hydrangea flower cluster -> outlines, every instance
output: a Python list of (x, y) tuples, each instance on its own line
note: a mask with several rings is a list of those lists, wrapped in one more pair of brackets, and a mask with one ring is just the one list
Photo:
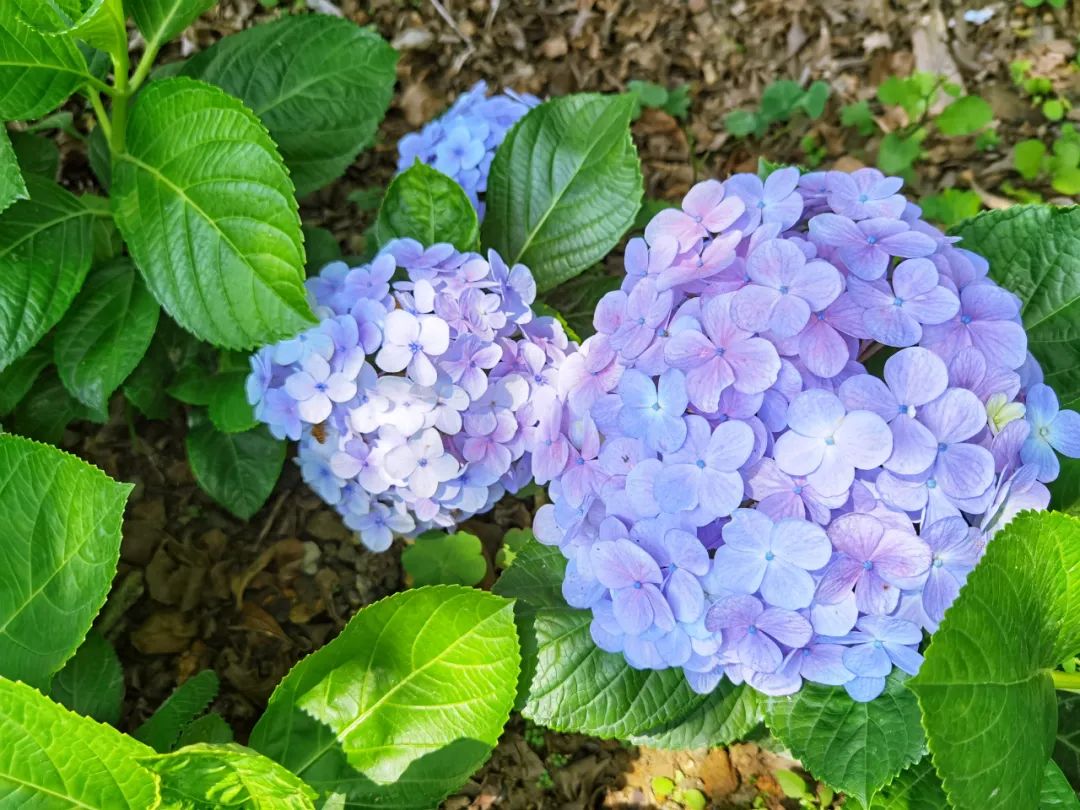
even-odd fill
[(408, 134), (399, 141), (398, 172), (406, 171), (417, 160), (434, 168), (455, 180), (465, 191), (482, 220), (484, 213), (484, 204), (479, 196), (486, 191), (489, 171), (495, 152), (512, 126), (540, 101), (537, 97), (508, 90), (488, 98), (486, 82), (481, 81), (459, 97), (445, 114), (424, 126), (419, 132)]
[(694, 690), (708, 693), (724, 676), (772, 695), (793, 694), (805, 681), (844, 686), (856, 701), (877, 697), (893, 667), (915, 673), (924, 630), (933, 632), (990, 539), (1018, 510), (1048, 506), (1047, 484), (1059, 473), (1056, 452), (1080, 457), (1080, 415), (1062, 410), (1028, 351), (1017, 298), (988, 279), (988, 263), (926, 223), (900, 193), (902, 181), (869, 169), (805, 174), (788, 167), (761, 179), (746, 173), (693, 186), (679, 207), (660, 212), (626, 249), (624, 282), (598, 303), (594, 334), (561, 366), (557, 385), (563, 407), (542, 412), (532, 464), (538, 483), (550, 479), (551, 502), (537, 513), (534, 533), (568, 558), (563, 592), (570, 605), (591, 610), (593, 640), (638, 668), (681, 667)]
[(292, 338), (261, 349), (254, 355), (246, 392), (257, 416), (278, 437), (300, 441), (298, 460), (304, 480), (329, 504), (333, 505), (368, 548), (379, 552), (389, 547), (394, 534), (410, 535), (435, 527), (448, 527), (473, 514), (489, 509), (505, 492), (514, 492), (530, 480), (531, 459), (527, 449), (535, 420), (534, 403), (548, 397), (569, 344), (561, 324), (549, 317), (534, 317), (535, 281), (525, 265), (507, 266), (497, 253), (460, 253), (449, 243), (424, 247), (409, 238), (390, 242), (370, 264), (354, 268), (336, 261), (307, 282), (309, 297), (321, 323)]

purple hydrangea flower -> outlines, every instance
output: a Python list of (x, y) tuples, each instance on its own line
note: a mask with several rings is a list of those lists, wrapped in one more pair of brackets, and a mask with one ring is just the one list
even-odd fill
[(766, 673), (774, 672), (780, 667), (784, 656), (780, 645), (797, 649), (810, 641), (812, 629), (808, 621), (796, 612), (774, 607), (767, 608), (754, 596), (732, 596), (717, 603), (709, 610), (706, 620), (707, 628), (722, 635), (726, 647), (730, 648), (738, 662), (754, 671)]
[(821, 247), (832, 249), (848, 271), (860, 279), (871, 280), (881, 278), (887, 270), (892, 257), (914, 258), (927, 256), (934, 252), (937, 245), (929, 236), (911, 229), (906, 223), (896, 219), (880, 218), (867, 219), (857, 222), (837, 214), (820, 214), (809, 222), (809, 233), (812, 240)]
[(878, 696), (884, 689), (886, 676), (891, 672), (893, 665), (912, 675), (917, 674), (922, 662), (922, 657), (914, 648), (923, 640), (920, 628), (912, 622), (894, 617), (872, 615), (861, 618), (855, 629), (842, 640), (850, 645), (843, 655), (843, 666), (857, 677), (843, 684), (849, 695), (857, 701), (866, 702)]

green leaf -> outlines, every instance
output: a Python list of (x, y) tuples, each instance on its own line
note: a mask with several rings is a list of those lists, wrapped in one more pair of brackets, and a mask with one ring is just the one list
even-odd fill
[(251, 736), (251, 746), (281, 763), (318, 790), (321, 796), (344, 794), (347, 807), (387, 806), (401, 809), (434, 807), (482, 764), (499, 738), (513, 703), (520, 659), (511, 603), (492, 594), (456, 586), (436, 586), (401, 592), (360, 610), (337, 638), (296, 665), (276, 689)]
[(49, 698), (80, 714), (114, 726), (119, 722), (125, 689), (123, 671), (118, 657), (111, 644), (98, 632), (91, 630), (75, 654), (53, 678), (49, 690)]
[(807, 792), (807, 786), (805, 780), (800, 776), (792, 771), (784, 769), (776, 769), (772, 774), (786, 797), (798, 799), (802, 798)]
[(16, 3), (4, 2), (0, 4), (0, 120), (18, 121), (38, 118), (50, 112), (67, 100), (88, 78), (86, 63), (74, 41), (66, 37), (50, 36), (37, 31), (21, 19)]
[(762, 699), (756, 691), (744, 684), (736, 685), (725, 679), (709, 695), (707, 700), (686, 716), (674, 722), (640, 735), (635, 735), (630, 738), (633, 744), (668, 750), (682, 750), (722, 746), (743, 739), (762, 721)]
[(870, 806), (872, 810), (942, 810), (949, 806), (939, 779), (935, 773), (929, 755), (908, 768), (876, 795)]
[(60, 450), (13, 435), (0, 433), (0, 535), (0, 675), (43, 687), (73, 654), (86, 635), (109, 590), (119, 556), (120, 532), (124, 506), (132, 485), (116, 483), (98, 469)]
[(23, 19), (38, 31), (47, 35), (81, 41), (112, 54), (127, 50), (125, 16), (121, 0), (23, 0), (15, 0), (15, 4), (19, 6)]
[(305, 250), (307, 255), (306, 268), (308, 274), (313, 275), (319, 272), (328, 264), (342, 259), (341, 248), (335, 236), (329, 231), (323, 228), (303, 226), (302, 231), (305, 243)]
[(1062, 194), (1071, 196), (1080, 193), (1080, 167), (1075, 167), (1062, 168), (1056, 169), (1051, 178), (1051, 184), (1054, 190)]
[(561, 586), (566, 563), (559, 550), (533, 542), (524, 549), (496, 583), (494, 592), (518, 600), (517, 615), (523, 658), (523, 685), (528, 691), (522, 714), (537, 723), (557, 731), (570, 731), (608, 738), (623, 738), (643, 734), (685, 718), (708, 700), (692, 692), (680, 670), (634, 670), (622, 655), (604, 652), (593, 643), (589, 629), (592, 613), (568, 607), (562, 595)]
[(6, 129), (0, 125), (0, 213), (17, 200), (27, 200), (29, 196), (26, 185), (21, 173), (17, 158)]
[(229, 372), (217, 375), (209, 381), (210, 397), (208, 403), (208, 414), (213, 425), (219, 431), (225, 433), (241, 433), (254, 429), (259, 423), (254, 414), (254, 409), (248, 401), (245, 387), (248, 372)]
[(62, 442), (65, 430), (72, 421), (88, 420), (104, 424), (108, 414), (94, 412), (71, 396), (53, 369), (49, 369), (36, 381), (31, 389), (19, 403), (12, 415), (12, 425), (15, 432), (50, 444), (58, 444)]
[(478, 221), (476, 212), (464, 191), (455, 181), (438, 171), (417, 161), (414, 165), (393, 179), (380, 206), (375, 228), (376, 238), (380, 246), (399, 236), (412, 238), (427, 246), (448, 241), (461, 251), (475, 250), (478, 242)]
[(456, 584), (470, 586), (479, 583), (487, 573), (487, 565), (479, 538), (469, 533), (461, 531), (451, 534), (436, 530), (419, 535), (402, 553), (402, 566), (412, 578), (414, 587), (442, 584)]
[(205, 11), (215, 5), (218, 0), (126, 0), (125, 4), (147, 42), (159, 45), (166, 43), (177, 36)]
[(0, 418), (10, 413), (29, 391), (40, 374), (52, 360), (52, 352), (50, 347), (40, 344), (0, 372)]
[(1054, 98), (1044, 101), (1041, 108), (1044, 116), (1051, 121), (1060, 121), (1064, 116), (1066, 109), (1064, 102), (1060, 99)]
[(221, 433), (208, 423), (190, 425), (186, 443), (188, 458), (194, 475), (201, 488), (212, 498), (239, 518), (247, 520), (259, 510), (269, 497), (281, 473), (286, 453), (285, 443), (274, 438), (264, 426), (241, 433)]
[(212, 670), (203, 670), (179, 685), (152, 715), (134, 731), (132, 736), (160, 753), (167, 753), (175, 747), (183, 730), (199, 715), (203, 712), (218, 693), (219, 679)]
[(949, 188), (938, 194), (924, 196), (920, 201), (924, 215), (927, 219), (948, 228), (963, 220), (976, 215), (980, 210), (982, 206), (981, 198), (976, 192), (968, 190), (955, 188)]
[(121, 258), (92, 272), (56, 331), (54, 343), (57, 368), (62, 382), (75, 397), (94, 410), (106, 410), (110, 397), (136, 367), (144, 355), (153, 337), (159, 314), (158, 304), (146, 288), (130, 260)]
[(1059, 691), (1057, 695), (1058, 709), (1058, 726), (1053, 758), (1068, 778), (1075, 783), (1080, 781), (1080, 694)]
[(486, 213), (481, 232), (484, 248), (495, 248), (508, 264), (521, 262), (531, 269), (541, 292), (575, 276), (605, 256), (633, 224), (643, 193), (640, 165), (628, 126), (633, 107), (633, 97), (581, 94), (555, 98), (531, 110), (508, 134), (492, 162), (486, 195)]
[(1013, 160), (1015, 168), (1027, 180), (1035, 180), (1042, 171), (1043, 161), (1046, 152), (1046, 146), (1038, 139), (1028, 139), (1018, 142), (1013, 149)]
[(799, 83), (791, 80), (783, 79), (772, 82), (762, 93), (760, 108), (762, 117), (766, 126), (779, 121), (785, 121), (789, 119), (797, 104), (803, 98), (804, 92)]
[(340, 177), (362, 149), (370, 145), (392, 99), (397, 53), (375, 32), (342, 18), (324, 15), (285, 16), (276, 21), (262, 24), (221, 39), (216, 45), (190, 59), (183, 74), (215, 84), (244, 101), (266, 125), (289, 167), (299, 196), (305, 195)]
[(962, 237), (961, 245), (982, 255), (990, 262), (990, 277), (1021, 298), (1022, 316), (1028, 338), (1028, 347), (1042, 366), (1047, 383), (1055, 389), (1062, 402), (1080, 398), (1080, 275), (1074, 270), (1080, 252), (1080, 207), (1057, 207), (1034, 205), (985, 212), (959, 225), (953, 232)]
[(29, 175), (38, 175), (50, 181), (55, 181), (59, 170), (59, 149), (54, 140), (24, 132), (13, 132), (9, 134), (13, 148), (24, 176)]
[(233, 730), (220, 714), (213, 711), (195, 719), (184, 728), (177, 743), (178, 748), (199, 743), (219, 744), (232, 742), (234, 738)]
[(137, 763), (137, 758), (152, 753), (139, 743), (108, 726), (78, 715), (51, 701), (29, 686), (0, 678), (0, 739), (6, 742), (0, 746), (0, 805), (13, 808), (99, 808), (103, 810), (144, 810), (157, 806), (159, 795), (155, 777)]
[(887, 174), (901, 174), (907, 171), (919, 156), (921, 152), (921, 139), (916, 136), (903, 137), (893, 131), (887, 134), (882, 140), (879, 148), (877, 164), (880, 169)]
[(1057, 706), (1050, 670), (1080, 649), (1080, 520), (1060, 514), (1026, 512), (1017, 517), (995, 537), (931, 641), (918, 676), (910, 683), (919, 700), (933, 761), (953, 806), (988, 810), (1037, 806), (1044, 769), (1054, 744)]
[(831, 89), (826, 81), (816, 80), (809, 86), (798, 102), (798, 106), (803, 109), (811, 119), (819, 119), (824, 112)]
[(116, 157), (112, 170), (112, 199), (116, 222), (151, 291), (179, 324), (206, 341), (229, 348), (247, 349), (293, 335), (314, 321), (304, 292), (304, 258), (299, 219), (291, 181), (274, 144), (249, 109), (217, 88), (184, 77), (152, 81), (140, 94), (133, 108), (127, 135), (128, 151)]
[(91, 194), (84, 194), (79, 199), (93, 215), (92, 233), (93, 247), (93, 263), (102, 263), (116, 258), (123, 253), (123, 242), (112, 216), (111, 206), (107, 198)]
[(247, 810), (313, 810), (316, 793), (300, 779), (272, 760), (240, 745), (219, 745), (195, 744), (172, 753), (145, 758), (141, 762), (161, 779), (161, 810), (217, 810), (221, 808), (243, 808)]
[(992, 109), (988, 102), (978, 96), (968, 95), (959, 98), (952, 102), (936, 117), (935, 122), (939, 130), (945, 135), (956, 136), (972, 134), (982, 129), (990, 123), (993, 117)]
[(756, 133), (760, 129), (764, 130), (764, 126), (761, 122), (757, 113), (753, 111), (739, 109), (727, 113), (724, 117), (724, 126), (727, 131), (737, 138), (746, 137)]
[(878, 128), (867, 100), (862, 100), (857, 102), (843, 106), (841, 110), (841, 123), (846, 126), (855, 128), (860, 135), (871, 136)]
[(33, 175), (26, 178), (31, 199), (17, 202), (0, 215), (0, 371), (22, 355), (59, 321), (81, 287), (92, 260), (91, 214), (76, 197), (56, 184)]
[(1080, 810), (1080, 799), (1060, 768), (1051, 760), (1046, 765), (1040, 796), (1039, 806), (1040, 810)]
[(766, 714), (766, 724), (770, 730), (814, 776), (833, 788), (852, 795), (865, 805), (881, 787), (895, 778), (904, 768), (920, 759), (926, 750), (916, 699), (906, 686), (906, 676), (897, 669), (888, 678), (884, 693), (873, 701), (862, 703), (854, 701), (842, 687), (831, 687), (808, 683), (797, 693), (788, 697), (770, 699)]

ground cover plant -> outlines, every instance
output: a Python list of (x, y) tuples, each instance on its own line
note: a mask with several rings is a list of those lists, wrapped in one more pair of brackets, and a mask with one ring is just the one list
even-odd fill
[[(342, 66), (272, 71), (279, 45), (334, 29), (345, 47), (392, 68), (393, 53), (379, 37), (343, 21), (307, 14), (254, 29), (153, 74), (154, 45), (125, 78), (124, 23), (199, 12), (204, 4), (71, 2), (0, 17), (10, 53), (70, 44), (89, 67), (79, 78), (97, 123), (85, 140), (112, 202), (76, 197), (64, 216), (89, 227), (83, 285), (33, 326), (47, 292), (34, 287), (59, 226), (32, 206), (66, 190), (33, 176), (24, 136), (2, 153), (14, 201), (0, 217), (12, 283), (0, 292), (14, 328), (2, 394), (14, 409), (14, 432), (0, 435), (0, 741), (0, 795), (5, 803), (103, 807), (434, 807), (487, 760), (514, 709), (539, 726), (677, 750), (724, 744), (768, 730), (821, 784), (778, 770), (782, 791), (803, 806), (830, 806), (839, 790), (851, 806), (1076, 807), (1076, 795), (1051, 757), (1059, 730), (1056, 690), (1077, 690), (1077, 527), (1078, 383), (1074, 359), (1076, 209), (1021, 205), (965, 219), (946, 237), (901, 195), (903, 182), (875, 171), (811, 172), (776, 164), (700, 182), (676, 205), (638, 217), (643, 177), (628, 125), (648, 109), (685, 114), (685, 90), (638, 83), (625, 95), (580, 94), (545, 99), (473, 89), (397, 147), (399, 172), (380, 197), (366, 256), (305, 261), (295, 197), (333, 178), (367, 141), (387, 102), (338, 108), (323, 126), (355, 135), (347, 150), (281, 112), (290, 87), (341, 80)], [(207, 709), (219, 686), (213, 671), (194, 672), (145, 722), (119, 733), (124, 675), (100, 617), (121, 552), (121, 520), (132, 489), (68, 453), (16, 434), (67, 424), (120, 391), (135, 407), (153, 411), (165, 391), (188, 406), (190, 464), (202, 487), (241, 517), (265, 503), (293, 440), (303, 481), (373, 551), (409, 537), (402, 561), (414, 587), (363, 608), (279, 682), (249, 735)], [(589, 278), (635, 223), (613, 289), (589, 302), (585, 341), (552, 308), (565, 281)], [(537, 505), (532, 531), (506, 532), (495, 579), (465, 518), (524, 499)], [(277, 241), (255, 222), (296, 234), (291, 275), (266, 276)], [(165, 142), (186, 132), (139, 115), (161, 102), (178, 121), (199, 120), (190, 152)], [(702, 792), (661, 779), (651, 783), (656, 800), (704, 807)], [(36, 61), (14, 77), (52, 88), (68, 69)], [(303, 302), (303, 321), (282, 323), (275, 294)], [(40, 388), (48, 406), (64, 391), (76, 406), (26, 409)], [(272, 196), (259, 167), (283, 181)]]

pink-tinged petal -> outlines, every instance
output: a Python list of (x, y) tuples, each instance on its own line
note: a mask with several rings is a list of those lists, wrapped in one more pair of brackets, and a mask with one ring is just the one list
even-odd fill
[(654, 616), (653, 605), (645, 589), (622, 588), (612, 593), (612, 600), (614, 608), (614, 614), (621, 629), (629, 635), (639, 635), (649, 628), (653, 624)]
[(754, 435), (752, 430), (744, 421), (729, 420), (717, 426), (710, 437), (705, 457), (706, 462), (709, 468), (726, 472), (733, 472), (745, 464), (754, 447)]
[(815, 260), (808, 263), (791, 286), (791, 292), (807, 301), (811, 308), (816, 311), (822, 310), (829, 306), (840, 295), (844, 288), (843, 280), (839, 272), (830, 264), (824, 261)]
[(831, 604), (841, 602), (851, 592), (853, 587), (863, 570), (862, 563), (848, 557), (840, 557), (833, 562), (826, 571), (819, 583), (815, 599), (824, 604)]
[(828, 529), (828, 535), (834, 547), (860, 563), (866, 560), (871, 559), (885, 531), (881, 521), (870, 515), (859, 513), (850, 513), (837, 518)]
[(887, 346), (906, 347), (915, 345), (922, 338), (922, 329), (918, 321), (908, 313), (904, 307), (891, 306), (866, 310), (863, 317), (864, 326), (872, 338)]
[(965, 389), (952, 388), (947, 390), (942, 396), (922, 407), (917, 414), (919, 419), (927, 426), (939, 441), (948, 444), (964, 441), (980, 432), (986, 426), (987, 418), (984, 406), (975, 394)]
[(948, 373), (942, 360), (929, 350), (919, 347), (914, 347), (898, 352), (887, 360), (884, 367), (884, 379), (901, 405), (920, 406), (939, 397), (948, 387)]
[(718, 410), (720, 394), (731, 385), (736, 377), (726, 359), (714, 355), (713, 359), (688, 371), (686, 377), (686, 384), (689, 400), (704, 413), (713, 413)]
[(808, 324), (799, 337), (799, 352), (807, 368), (816, 375), (827, 379), (835, 376), (841, 372), (850, 358), (847, 344), (837, 330), (822, 318), (813, 315)]
[(725, 586), (736, 592), (755, 593), (760, 587), (768, 565), (759, 550), (751, 553), (738, 550), (733, 547), (725, 545), (716, 550), (714, 564), (716, 571), (720, 573)]
[(717, 357), (717, 347), (703, 334), (695, 329), (683, 329), (669, 338), (664, 346), (664, 358), (672, 366), (685, 370), (702, 364)]
[(811, 238), (815, 241), (828, 246), (839, 246), (865, 242), (865, 237), (862, 232), (854, 222), (848, 218), (834, 214), (820, 214), (809, 220), (809, 231)]
[(848, 278), (847, 295), (848, 300), (862, 309), (878, 308), (892, 306), (894, 302), (895, 296), (885, 279), (878, 279), (874, 281), (865, 281), (857, 277)]
[(731, 315), (736, 324), (743, 329), (750, 332), (760, 332), (769, 327), (772, 311), (778, 301), (782, 296), (777, 290), (756, 284), (749, 284), (734, 293), (731, 303)]
[(970, 498), (979, 496), (988, 489), (993, 481), (994, 471), (994, 461), (991, 452), (978, 445), (958, 443), (950, 445), (946, 451), (939, 453), (935, 473), (935, 477), (943, 492), (951, 498)]
[(725, 197), (725, 190), (723, 185), (719, 180), (709, 179), (694, 185), (683, 198), (682, 205), (683, 210), (692, 217), (696, 216), (703, 218), (711, 212)]
[(891, 613), (896, 609), (899, 599), (900, 589), (888, 583), (873, 573), (864, 571), (860, 577), (855, 589), (857, 606), (861, 612), (876, 615), (885, 615)]
[(701, 224), (712, 233), (719, 233), (733, 224), (745, 212), (745, 205), (742, 200), (736, 197), (732, 197), (722, 201), (703, 217)]
[(675, 619), (671, 607), (657, 586), (652, 584), (643, 586), (642, 590), (650, 601), (654, 616), (653, 621), (656, 627), (665, 632), (673, 630), (675, 626)]
[(790, 242), (778, 239), (771, 239), (761, 243), (748, 255), (746, 263), (747, 274), (756, 283), (775, 288), (791, 284), (798, 275), (806, 263), (805, 258), (797, 246)]
[(1011, 369), (1019, 368), (1026, 361), (1027, 351), (1027, 337), (1022, 325), (1011, 321), (973, 321), (967, 325), (973, 345), (982, 351), (986, 356)]
[(738, 595), (726, 598), (711, 607), (706, 618), (706, 628), (711, 632), (731, 628), (745, 627), (753, 623), (764, 610), (759, 600), (751, 596)]
[(670, 238), (676, 240), (682, 249), (687, 250), (698, 240), (708, 235), (707, 230), (699, 223), (682, 211), (675, 209), (665, 209), (656, 214), (646, 227), (645, 232), (645, 239), (651, 244), (663, 238)]
[(760, 586), (761, 595), (767, 604), (790, 610), (798, 610), (808, 607), (812, 602), (816, 588), (815, 581), (806, 570), (779, 559), (775, 559), (770, 562)]
[(953, 292), (944, 287), (939, 286), (916, 298), (908, 300), (905, 304), (906, 310), (922, 324), (935, 325), (943, 323), (955, 316), (959, 310), (959, 300)]
[(814, 437), (806, 437), (792, 431), (780, 435), (775, 444), (775, 458), (778, 465), (782, 470), (790, 475), (807, 475), (820, 467), (826, 447), (822, 438)]
[(859, 469), (867, 470), (882, 465), (892, 452), (892, 434), (888, 426), (880, 416), (869, 411), (856, 410), (849, 413), (835, 433), (836, 447), (840, 450), (847, 461)]
[(890, 425), (893, 436), (893, 451), (883, 465), (887, 470), (903, 475), (914, 475), (925, 472), (934, 462), (938, 454), (937, 441), (927, 428), (916, 420), (906, 415), (899, 415)]
[(812, 628), (810, 624), (803, 616), (790, 610), (774, 608), (767, 608), (757, 620), (757, 626), (763, 631), (781, 643), (789, 647), (798, 648), (809, 642), (812, 635)]
[(628, 540), (617, 540), (610, 542), (597, 542), (590, 548), (590, 561), (597, 578), (605, 587), (619, 589), (631, 589), (635, 583), (662, 583), (662, 575), (654, 559), (640, 547)]
[(824, 567), (829, 561), (832, 550), (831, 544), (824, 530), (819, 526), (805, 521), (795, 520), (786, 520), (778, 523), (772, 534), (771, 549), (777, 557), (794, 564), (808, 571), (814, 571)]
[(847, 378), (841, 383), (838, 393), (843, 404), (850, 410), (859, 410), (872, 411), (887, 421), (897, 416), (898, 404), (892, 393), (882, 380), (867, 374), (863, 374)]
[(884, 532), (874, 553), (873, 560), (874, 570), (877, 575), (902, 588), (914, 585), (909, 580), (915, 580), (925, 574), (929, 568), (932, 557), (931, 549), (921, 538), (910, 532), (889, 529)]
[(810, 306), (803, 299), (792, 294), (782, 294), (777, 300), (771, 313), (768, 325), (769, 329), (779, 338), (788, 338), (797, 335), (807, 324), (811, 315)]
[(773, 343), (761, 338), (751, 338), (733, 343), (725, 353), (724, 358), (731, 367), (734, 374), (733, 386), (739, 391), (748, 394), (760, 393), (770, 388), (777, 380), (782, 365)]
[(826, 446), (821, 463), (818, 468), (806, 476), (808, 483), (815, 489), (824, 495), (838, 495), (847, 491), (851, 486), (854, 480), (855, 467), (835, 448)]

